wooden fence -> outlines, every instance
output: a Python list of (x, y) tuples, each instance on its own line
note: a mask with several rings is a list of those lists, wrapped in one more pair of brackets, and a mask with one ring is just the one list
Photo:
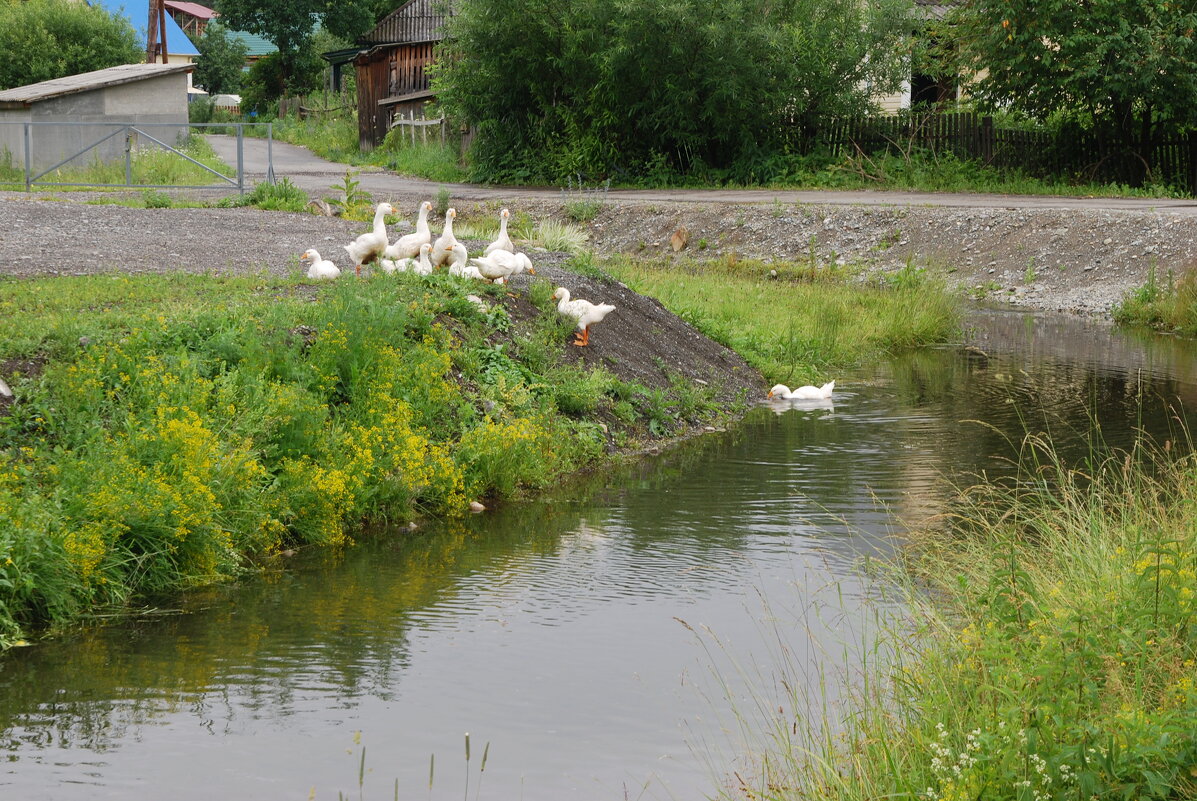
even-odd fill
[(343, 93), (319, 93), (311, 95), (283, 97), (279, 99), (279, 106), (278, 115), (282, 117), (294, 113), (301, 119), (311, 116), (320, 117), (355, 108), (355, 98), (351, 95)]
[(1150, 180), (1197, 195), (1197, 134), (1172, 135), (1156, 143), (1148, 159), (1107, 136), (1088, 132), (1058, 132), (996, 126), (993, 118), (969, 112), (936, 113), (932, 112), (835, 120), (811, 136), (794, 129), (790, 144), (806, 150), (823, 149), (838, 157), (884, 153), (900, 155), (919, 150), (938, 155), (953, 154), (957, 157), (1004, 169), (1018, 169), (1039, 177), (1060, 176), (1100, 183), (1114, 182), (1137, 185)]

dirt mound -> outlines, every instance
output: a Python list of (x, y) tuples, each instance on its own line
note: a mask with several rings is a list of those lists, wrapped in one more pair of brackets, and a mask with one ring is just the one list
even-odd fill
[[(746, 396), (750, 398), (764, 394), (764, 378), (735, 352), (704, 335), (688, 323), (667, 310), (655, 299), (640, 295), (620, 282), (580, 275), (561, 268), (562, 254), (533, 254), (538, 276), (519, 275), (512, 280), (512, 288), (522, 295), (537, 278), (550, 281), (554, 287), (566, 287), (573, 297), (614, 305), (617, 309), (591, 329), (590, 344), (584, 347), (566, 347), (566, 360), (605, 368), (625, 381), (637, 382), (651, 388), (663, 388), (678, 379), (712, 389), (720, 400), (729, 401)], [(507, 299), (509, 312), (517, 319), (540, 311), (524, 298)]]

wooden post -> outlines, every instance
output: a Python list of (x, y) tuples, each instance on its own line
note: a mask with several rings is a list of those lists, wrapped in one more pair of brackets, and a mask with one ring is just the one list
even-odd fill
[(1187, 175), (1188, 189), (1192, 194), (1197, 195), (1197, 132), (1190, 131), (1187, 138), (1188, 150), (1188, 159), (1189, 159)]
[(994, 133), (993, 120), (992, 116), (984, 116), (981, 121), (979, 149), (982, 160), (984, 164), (988, 164), (992, 162), (994, 153)]

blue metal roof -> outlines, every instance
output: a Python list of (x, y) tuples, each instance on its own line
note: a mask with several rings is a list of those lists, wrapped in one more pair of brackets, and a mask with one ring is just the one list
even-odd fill
[[(89, 5), (99, 5), (109, 12), (123, 16), (131, 22), (138, 35), (140, 43), (144, 47), (147, 40), (146, 35), (148, 26), (149, 8), (148, 0), (98, 0), (89, 0)], [(166, 16), (167, 40), (167, 52), (172, 55), (198, 56), (199, 52), (168, 12)]]

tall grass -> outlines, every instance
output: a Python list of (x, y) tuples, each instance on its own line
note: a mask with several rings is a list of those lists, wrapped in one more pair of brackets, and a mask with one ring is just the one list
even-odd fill
[(1197, 336), (1197, 271), (1187, 271), (1176, 280), (1170, 272), (1162, 281), (1153, 267), (1146, 284), (1128, 293), (1114, 310), (1114, 317), (1120, 323), (1128, 325), (1141, 325), (1180, 333), (1190, 336)]
[(962, 491), (942, 529), (924, 531), (913, 543), (904, 565), (917, 627), (895, 622), (890, 633), (891, 658), (866, 670), (867, 681), (842, 703), (839, 731), (817, 720), (776, 727), (769, 755), (750, 788), (766, 798), (872, 799), (887, 798), (1011, 800), (1136, 798), (1177, 799), (1197, 796), (1197, 630), (1197, 463), (1186, 441), (1181, 455), (1172, 444), (1137, 443), (1129, 452), (1100, 451), (1080, 470), (1063, 465), (1048, 441), (1032, 437), (1025, 444), (1021, 472), (1006, 484), (983, 482)]
[(941, 285), (913, 271), (908, 280), (884, 287), (851, 284), (847, 274), (835, 268), (805, 264), (765, 264), (750, 261), (677, 263), (616, 258), (603, 265), (607, 271), (641, 293), (650, 295), (710, 336), (740, 353), (772, 382), (813, 381), (826, 376), (828, 371), (880, 355), (947, 339), (959, 331), (960, 303)]

